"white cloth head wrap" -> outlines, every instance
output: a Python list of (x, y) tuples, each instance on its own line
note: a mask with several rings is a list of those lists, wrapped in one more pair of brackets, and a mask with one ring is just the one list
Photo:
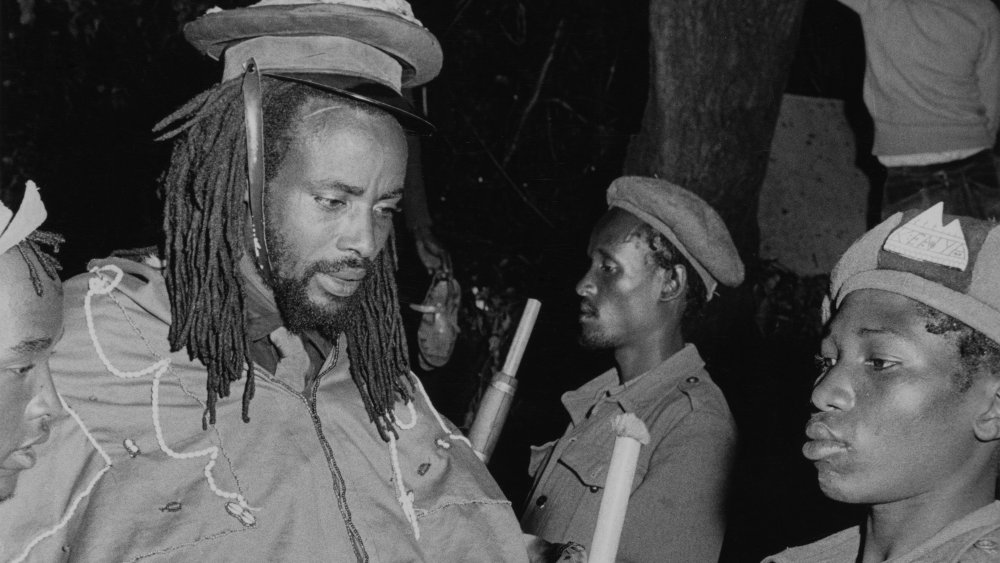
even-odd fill
[(26, 184), (24, 197), (17, 213), (15, 214), (0, 202), (0, 256), (10, 249), (23, 241), (46, 220), (47, 213), (40, 196), (38, 186), (30, 179)]

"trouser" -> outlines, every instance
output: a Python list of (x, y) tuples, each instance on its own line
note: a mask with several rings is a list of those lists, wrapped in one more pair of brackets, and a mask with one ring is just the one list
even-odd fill
[(984, 150), (966, 158), (950, 162), (921, 166), (888, 167), (882, 202), (882, 220), (896, 212), (914, 208), (925, 209), (941, 201), (945, 202), (944, 210), (946, 214), (970, 216), (985, 219), (1000, 219), (1000, 183), (994, 158), (990, 150)]

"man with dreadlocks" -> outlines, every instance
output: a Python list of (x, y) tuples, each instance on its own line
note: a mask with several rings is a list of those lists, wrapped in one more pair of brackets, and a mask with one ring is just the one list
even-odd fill
[[(441, 47), (401, 0), (301, 3), (267, 0), (249, 8), (211, 11), (185, 28), (186, 37), (200, 50), (225, 62), (223, 81), (164, 120), (156, 129), (176, 142), (170, 167), (163, 179), (165, 240), (162, 254), (133, 260), (122, 256), (91, 262), (90, 272), (66, 282), (66, 334), (52, 362), (58, 384), (109, 467), (75, 511), (75, 533), (58, 542), (64, 558), (86, 561), (157, 559), (193, 561), (527, 561), (525, 544), (510, 505), (462, 436), (438, 414), (409, 370), (392, 270), (391, 218), (401, 199), (406, 163), (405, 130), (427, 126), (405, 103), (399, 90), (431, 80), (441, 67)], [(243, 377), (242, 398), (230, 392), (233, 383)]]

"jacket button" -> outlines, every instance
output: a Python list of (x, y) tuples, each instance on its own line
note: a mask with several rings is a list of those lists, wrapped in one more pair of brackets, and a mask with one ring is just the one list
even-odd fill
[(546, 504), (547, 500), (547, 496), (545, 495), (541, 495), (536, 499), (536, 503), (535, 503), (538, 508), (544, 508)]
[(998, 547), (998, 543), (992, 540), (983, 538), (983, 539), (977, 540), (974, 544), (975, 547), (980, 549), (989, 553), (995, 553)]

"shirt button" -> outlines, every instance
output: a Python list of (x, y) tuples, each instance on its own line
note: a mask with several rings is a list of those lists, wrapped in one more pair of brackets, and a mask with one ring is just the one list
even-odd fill
[(536, 499), (536, 503), (535, 503), (538, 508), (544, 508), (546, 504), (547, 500), (547, 496), (543, 495), (541, 495)]
[(597, 486), (591, 486), (590, 485), (589, 490), (591, 493), (597, 493), (599, 490), (600, 492), (601, 487)]
[(688, 377), (686, 380), (687, 383), (695, 383), (699, 382), (699, 378), (695, 376), (690, 376), (692, 377)]

